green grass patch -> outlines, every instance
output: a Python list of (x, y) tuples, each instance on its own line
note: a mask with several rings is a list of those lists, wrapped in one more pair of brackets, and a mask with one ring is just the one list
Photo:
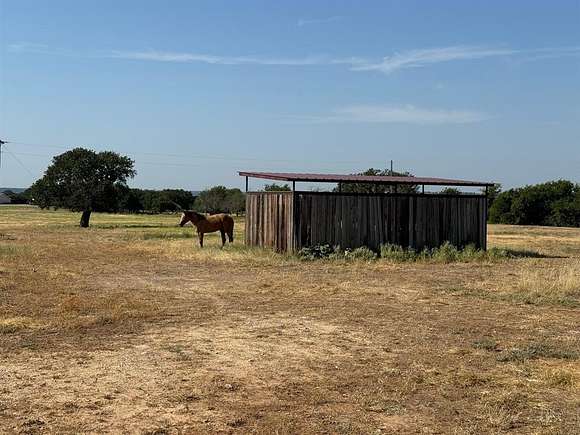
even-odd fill
[(523, 362), (527, 360), (531, 360), (545, 358), (571, 360), (577, 359), (580, 354), (576, 351), (558, 345), (541, 342), (539, 343), (531, 343), (522, 348), (516, 348), (505, 351), (498, 355), (497, 360), (501, 362)]
[(144, 240), (165, 240), (186, 239), (193, 238), (195, 234), (191, 231), (186, 232), (147, 232), (142, 234), (141, 237)]
[(12, 245), (3, 244), (1, 245), (0, 246), (0, 257), (5, 257), (18, 255), (21, 251), (20, 247), (19, 247)]

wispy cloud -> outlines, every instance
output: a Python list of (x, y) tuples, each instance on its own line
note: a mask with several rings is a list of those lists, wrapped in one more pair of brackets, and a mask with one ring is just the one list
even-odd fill
[(207, 53), (178, 52), (151, 50), (133, 50), (129, 51), (115, 50), (80, 54), (71, 51), (40, 44), (18, 43), (7, 46), (9, 51), (19, 53), (28, 53), (65, 56), (137, 60), (141, 61), (183, 63), (203, 63), (217, 65), (242, 65), (287, 66), (344, 65), (352, 71), (372, 71), (389, 74), (402, 70), (416, 68), (421, 68), (441, 63), (503, 57), (510, 57), (522, 62), (529, 61), (539, 61), (545, 59), (575, 56), (580, 56), (580, 47), (576, 46), (520, 50), (509, 48), (504, 48), (476, 46), (457, 46), (423, 49), (408, 50), (379, 59), (373, 59), (358, 57), (335, 57), (324, 55), (297, 57), (256, 56), (252, 55), (236, 56), (207, 54)]
[(507, 56), (518, 54), (517, 50), (506, 48), (491, 48), (467, 46), (453, 46), (440, 48), (411, 50), (384, 57), (380, 62), (370, 62), (366, 64), (353, 67), (355, 71), (379, 71), (387, 74), (398, 70), (410, 68), (418, 68), (433, 64), (461, 60), (467, 60), (480, 59), (492, 57)]
[(309, 25), (322, 24), (340, 21), (344, 18), (341, 16), (329, 16), (331, 17), (319, 18), (303, 18), (298, 20), (297, 25), (299, 27), (301, 27)]
[(421, 108), (411, 105), (354, 105), (336, 109), (329, 114), (317, 116), (296, 116), (292, 118), (299, 121), (317, 123), (390, 123), (428, 125), (476, 123), (491, 119), (491, 116), (483, 112), (466, 110), (454, 110)]
[(454, 61), (471, 60), (498, 57), (517, 57), (522, 60), (530, 61), (551, 58), (574, 56), (580, 56), (580, 47), (562, 47), (519, 50), (508, 48), (500, 48), (476, 46), (452, 46), (436, 48), (410, 50), (385, 57), (380, 62), (370, 62), (353, 66), (352, 69), (356, 71), (378, 71), (387, 74), (404, 69), (425, 67), (429, 65)]
[(149, 50), (147, 51), (114, 51), (110, 53), (109, 57), (120, 59), (126, 59), (150, 61), (165, 62), (190, 63), (196, 62), (220, 65), (252, 65), (276, 65), (299, 66), (329, 64), (331, 60), (321, 56), (317, 56), (298, 58), (243, 56), (220, 56), (203, 54), (167, 52)]
[(55, 48), (48, 45), (44, 44), (25, 42), (20, 42), (16, 43), (10, 44), (6, 47), (8, 51), (14, 53), (22, 53), (41, 54), (59, 56), (76, 56), (76, 54), (70, 50), (59, 48)]

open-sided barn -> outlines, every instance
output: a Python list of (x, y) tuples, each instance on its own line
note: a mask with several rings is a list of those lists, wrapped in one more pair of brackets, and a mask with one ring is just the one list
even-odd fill
[[(292, 186), (292, 192), (247, 192), (246, 203), (246, 244), (252, 246), (270, 247), (278, 251), (296, 251), (303, 247), (327, 244), (344, 248), (354, 248), (364, 246), (377, 250), (385, 242), (418, 249), (437, 247), (447, 241), (457, 246), (472, 244), (482, 249), (486, 249), (487, 188), (494, 183), (450, 179), (398, 176), (373, 176), (288, 173), (238, 172), (246, 178), (246, 192), (248, 188), (248, 178), (257, 178), (289, 182)], [(341, 186), (349, 183), (378, 184), (392, 186), (388, 193), (362, 193), (342, 192)], [(425, 192), (425, 186), (482, 187), (482, 193), (441, 194)], [(337, 183), (338, 191), (330, 192), (296, 191), (296, 182)], [(398, 187), (403, 185), (422, 186), (415, 193), (398, 193)]]

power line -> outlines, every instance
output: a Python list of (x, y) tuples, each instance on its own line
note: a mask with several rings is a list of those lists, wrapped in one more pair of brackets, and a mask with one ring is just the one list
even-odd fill
[[(131, 155), (161, 156), (166, 157), (186, 158), (214, 160), (235, 161), (263, 162), (266, 163), (303, 163), (304, 159), (269, 159), (250, 157), (234, 157), (215, 155), (182, 154), (176, 153), (142, 152), (127, 151), (119, 150)], [(12, 143), (25, 146), (50, 148), (63, 149), (70, 149), (71, 147), (49, 144), (45, 144), (18, 142), (12, 142)], [(320, 161), (310, 160), (308, 161), (314, 163), (347, 164), (367, 164), (372, 163), (368, 160), (362, 161), (349, 160), (347, 161), (332, 161), (324, 160)]]
[(8, 150), (5, 151), (12, 156), (19, 164), (24, 170), (28, 172), (28, 173), (31, 177), (36, 178), (36, 175), (35, 175), (24, 165), (21, 160), (17, 158), (15, 154)]
[[(201, 164), (178, 162), (174, 162), (144, 161), (137, 158), (136, 163), (140, 165), (158, 166), (163, 167), (185, 167), (202, 168), (206, 168), (209, 166), (206, 164)], [(29, 156), (47, 158), (54, 157), (49, 154), (44, 154), (21, 152), (10, 152), (12, 155)], [(323, 170), (323, 168), (318, 168), (318, 170)], [(284, 167), (288, 168), (287, 166)]]

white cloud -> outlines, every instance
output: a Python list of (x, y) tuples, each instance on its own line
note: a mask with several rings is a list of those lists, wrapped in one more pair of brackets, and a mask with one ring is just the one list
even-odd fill
[(26, 42), (20, 42), (7, 45), (7, 51), (14, 53), (26, 53), (41, 54), (63, 56), (70, 56), (75, 54), (65, 49), (56, 48), (56, 49), (45, 44), (32, 43)]
[(110, 55), (110, 57), (121, 59), (128, 59), (163, 62), (178, 62), (187, 63), (198, 62), (210, 64), (225, 65), (242, 65), (246, 64), (263, 65), (277, 65), (298, 66), (328, 64), (330, 60), (321, 57), (287, 58), (244, 56), (221, 56), (191, 53), (183, 53), (152, 51), (113, 51)]
[(519, 53), (517, 50), (510, 49), (463, 46), (453, 46), (440, 48), (411, 50), (385, 57), (379, 62), (371, 62), (367, 64), (352, 67), (356, 71), (379, 71), (388, 74), (400, 69), (424, 67), (431, 64), (461, 60), (483, 59), (483, 58), (513, 55)]
[(457, 110), (435, 109), (419, 108), (412, 105), (353, 105), (334, 110), (331, 114), (319, 116), (310, 116), (294, 117), (296, 119), (308, 122), (319, 123), (394, 123), (428, 125), (447, 124), (461, 124), (481, 122), (491, 118), (488, 114), (479, 111)]
[(106, 56), (111, 58), (164, 62), (189, 63), (197, 62), (210, 64), (223, 65), (259, 65), (282, 66), (300, 66), (323, 65), (348, 65), (352, 67), (366, 64), (368, 61), (364, 59), (354, 57), (348, 58), (331, 58), (327, 56), (313, 56), (298, 58), (272, 57), (246, 56), (220, 56), (190, 53), (151, 51), (114, 51)]
[(344, 17), (341, 16), (330, 16), (332, 17), (320, 18), (313, 18), (309, 19), (303, 18), (298, 20), (297, 25), (298, 27), (302, 27), (307, 25), (322, 24), (339, 21)]

